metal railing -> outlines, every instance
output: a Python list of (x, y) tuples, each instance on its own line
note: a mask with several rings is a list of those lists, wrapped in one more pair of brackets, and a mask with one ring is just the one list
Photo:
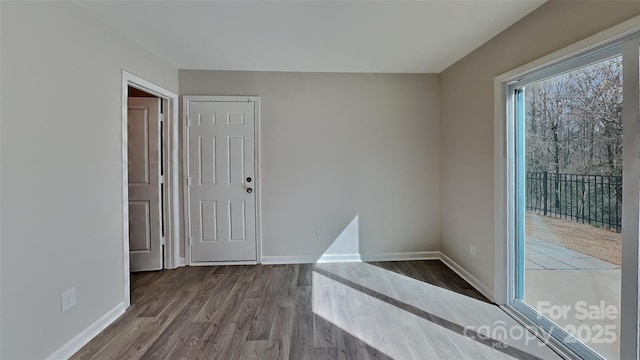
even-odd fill
[(584, 223), (621, 232), (622, 200), (622, 176), (608, 175), (593, 175), (539, 172), (527, 172), (525, 185), (527, 210), (546, 216)]

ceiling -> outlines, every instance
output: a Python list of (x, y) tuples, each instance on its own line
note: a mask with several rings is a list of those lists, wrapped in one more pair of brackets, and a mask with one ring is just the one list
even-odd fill
[(79, 5), (90, 15), (112, 26), (179, 69), (330, 72), (401, 73), (439, 73), (545, 2), (545, 0), (457, 1), (326, 1), (78, 1)]

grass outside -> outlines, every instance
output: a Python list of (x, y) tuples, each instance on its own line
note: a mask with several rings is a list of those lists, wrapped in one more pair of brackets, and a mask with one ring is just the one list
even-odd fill
[(622, 245), (622, 234), (610, 230), (594, 227), (588, 224), (584, 224), (560, 219), (547, 217), (527, 212), (525, 221), (526, 225), (526, 235), (549, 241), (565, 247), (571, 250), (579, 252), (611, 263), (617, 265), (621, 265)]

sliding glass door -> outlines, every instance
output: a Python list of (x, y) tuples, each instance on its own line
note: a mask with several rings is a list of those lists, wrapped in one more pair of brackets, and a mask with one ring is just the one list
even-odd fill
[[(638, 208), (640, 184), (638, 134), (638, 86), (638, 40), (627, 38), (533, 72), (514, 82), (508, 88), (511, 120), (513, 127), (511, 177), (513, 188), (511, 248), (509, 306), (544, 330), (554, 340), (583, 358), (622, 359), (621, 344), (626, 348), (633, 339), (620, 329), (638, 322)], [(637, 326), (634, 335), (637, 348)]]

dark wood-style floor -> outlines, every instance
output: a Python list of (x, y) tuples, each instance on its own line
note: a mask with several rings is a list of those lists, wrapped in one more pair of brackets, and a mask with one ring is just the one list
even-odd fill
[[(462, 335), (462, 323), (466, 326), (486, 314), (486, 319), (492, 319), (500, 311), (467, 283), (439, 261), (405, 261), (401, 262), (322, 264), (191, 267), (132, 275), (132, 304), (125, 314), (79, 351), (71, 359), (332, 359), (533, 358), (552, 358), (551, 352), (500, 343), (485, 344)], [(465, 309), (473, 314), (458, 317), (452, 313), (458, 309), (463, 313)]]

